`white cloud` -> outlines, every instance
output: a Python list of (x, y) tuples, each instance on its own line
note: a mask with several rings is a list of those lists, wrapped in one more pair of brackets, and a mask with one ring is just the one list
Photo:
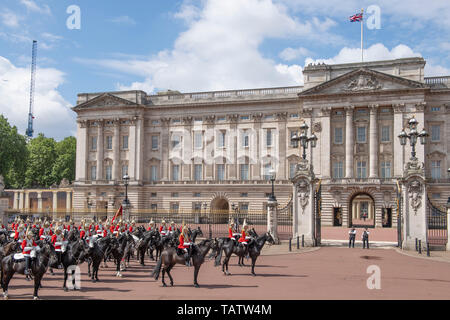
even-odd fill
[(136, 25), (136, 21), (130, 17), (128, 16), (121, 16), (108, 20), (109, 21), (117, 24), (130, 25)]
[(39, 13), (49, 15), (51, 15), (51, 11), (48, 5), (45, 4), (41, 7), (36, 4), (33, 0), (20, 0), (20, 3), (24, 5), (29, 11), (33, 11)]
[[(389, 60), (410, 57), (418, 57), (423, 56), (419, 53), (416, 53), (409, 47), (405, 45), (401, 44), (395, 47), (390, 50), (381, 43), (377, 43), (364, 50), (364, 61), (370, 61)], [(344, 47), (340, 51), (335, 57), (326, 59), (313, 59), (309, 57), (305, 61), (305, 65), (308, 65), (310, 63), (316, 63), (337, 64), (344, 63), (361, 62), (361, 53), (360, 48), (353, 48)]]
[[(41, 132), (48, 136), (60, 139), (70, 135), (75, 135), (76, 130), (75, 125), (75, 117), (72, 111), (70, 110), (71, 104), (64, 99), (58, 91), (58, 87), (64, 82), (64, 75), (61, 71), (51, 68), (37, 68), (34, 103), (34, 136)], [(10, 124), (18, 126), (19, 132), (24, 133), (27, 126), (27, 119), (29, 104), (30, 72), (29, 66), (23, 68), (14, 66), (8, 59), (0, 56), (0, 73), (1, 77), (0, 86), (0, 108), (1, 114), (8, 118)]]
[(307, 49), (303, 47), (295, 48), (287, 47), (289, 48), (285, 48), (281, 53), (280, 51), (279, 57), (286, 61), (290, 61), (293, 60), (301, 58), (299, 57), (304, 57), (310, 54), (310, 51)]
[(325, 43), (340, 42), (343, 38), (327, 33), (335, 24), (331, 19), (320, 20), (313, 17), (307, 21), (302, 21), (290, 15), (286, 7), (269, 0), (209, 0), (203, 2), (204, 6), (200, 10), (192, 6), (187, 0), (175, 16), (188, 22), (189, 28), (180, 34), (171, 50), (164, 50), (146, 59), (76, 59), (77, 62), (101, 68), (108, 68), (122, 72), (139, 76), (146, 80), (139, 82), (135, 82), (131, 85), (119, 84), (118, 89), (170, 89), (183, 91), (216, 90), (277, 86), (285, 86), (301, 84), (301, 74), (296, 74), (301, 68), (295, 65), (280, 65), (274, 60), (264, 57), (259, 48), (266, 39), (283, 39), (302, 38)]
[(19, 15), (16, 14), (10, 10), (4, 8), (2, 12), (0, 12), (0, 19), (1, 23), (8, 27), (12, 28), (16, 28), (19, 27), (19, 23), (21, 19)]

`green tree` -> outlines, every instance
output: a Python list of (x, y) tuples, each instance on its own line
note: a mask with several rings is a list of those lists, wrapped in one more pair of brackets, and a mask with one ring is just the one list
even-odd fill
[(63, 140), (56, 143), (56, 151), (57, 157), (52, 170), (52, 176), (54, 181), (59, 184), (62, 179), (65, 178), (71, 182), (75, 179), (76, 148), (76, 138), (72, 136), (71, 137), (67, 137)]
[(27, 146), (29, 154), (25, 176), (25, 188), (38, 187), (49, 188), (53, 183), (57, 182), (52, 174), (54, 164), (57, 158), (56, 146), (57, 144), (53, 138), (46, 138), (41, 132), (37, 137), (29, 141)]
[(26, 140), (25, 136), (19, 134), (16, 127), (10, 125), (7, 119), (2, 115), (0, 115), (0, 173), (5, 179), (6, 188), (20, 188), (24, 186), (25, 174), (28, 152), (26, 145)]

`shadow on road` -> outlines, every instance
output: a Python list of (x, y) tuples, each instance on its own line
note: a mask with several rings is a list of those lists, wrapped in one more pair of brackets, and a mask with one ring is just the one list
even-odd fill
[[(217, 284), (200, 284), (200, 288), (209, 289), (219, 289), (238, 288), (257, 288), (260, 286), (256, 285), (252, 285), (248, 286), (242, 285), (235, 285)], [(174, 287), (193, 287), (193, 285), (192, 284), (188, 284), (176, 285), (175, 283)]]

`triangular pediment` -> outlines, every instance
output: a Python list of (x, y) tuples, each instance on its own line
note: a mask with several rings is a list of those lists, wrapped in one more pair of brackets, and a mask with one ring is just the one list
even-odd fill
[(426, 88), (425, 84), (415, 81), (364, 68), (360, 68), (325, 82), (299, 93), (299, 96), (316, 95), (340, 94), (372, 92), (378, 91), (414, 89), (421, 88)]
[(136, 106), (137, 104), (129, 100), (124, 99), (113, 95), (109, 93), (105, 93), (98, 96), (83, 103), (79, 104), (73, 108), (73, 110), (77, 110), (89, 108), (100, 108), (116, 106)]

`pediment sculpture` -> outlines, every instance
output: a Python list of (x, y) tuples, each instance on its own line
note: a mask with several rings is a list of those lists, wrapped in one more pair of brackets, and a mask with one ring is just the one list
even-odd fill
[(374, 90), (378, 90), (382, 88), (382, 85), (374, 76), (364, 75), (361, 74), (357, 79), (354, 79), (349, 82), (344, 90), (349, 91), (355, 91)]

